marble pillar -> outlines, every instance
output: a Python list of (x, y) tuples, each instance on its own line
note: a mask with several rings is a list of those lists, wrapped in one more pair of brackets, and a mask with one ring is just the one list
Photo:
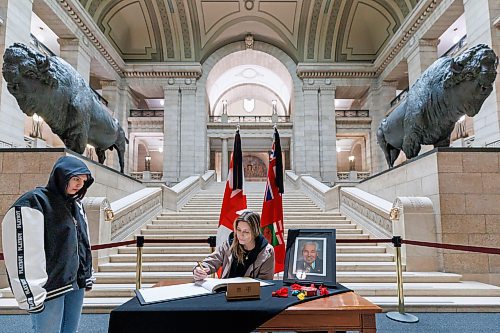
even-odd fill
[(333, 183), (337, 180), (337, 164), (336, 141), (335, 99), (335, 87), (328, 78), (320, 87), (319, 102), (319, 114), (320, 130), (319, 134), (320, 160), (320, 176), (322, 181)]
[(221, 153), (221, 178), (222, 182), (227, 180), (228, 172), (228, 138), (226, 137), (222, 137), (221, 140), (222, 144)]
[[(469, 47), (482, 43), (486, 44), (492, 48), (499, 57), (500, 55), (500, 6), (498, 0), (463, 0), (466, 25), (467, 29), (467, 43)], [(484, 103), (479, 113), (473, 118), (475, 138), (473, 145), (480, 147), (494, 145), (494, 142), (498, 146), (500, 138), (500, 80), (497, 75), (493, 91)]]
[(91, 59), (90, 52), (88, 49), (88, 46), (84, 45), (79, 39), (75, 38), (59, 38), (58, 41), (60, 45), (60, 57), (74, 67), (83, 78), (85, 81), (89, 82), (90, 76), (90, 63)]
[(411, 87), (420, 76), (437, 58), (437, 46), (440, 40), (436, 39), (421, 39), (417, 41), (412, 39), (409, 43), (412, 44), (406, 56), (407, 61), (408, 65), (408, 72), (409, 86)]
[(177, 86), (172, 78), (168, 85), (164, 86), (164, 138), (163, 161), (163, 176), (162, 180), (168, 183), (176, 183), (180, 181), (180, 160), (181, 156), (180, 145), (180, 90), (178, 84)]
[[(30, 30), (33, 0), (0, 0), (0, 12), (3, 20), (3, 24), (0, 28), (0, 51), (3, 56), (6, 48), (17, 42), (21, 42), (26, 44), (30, 44)], [(25, 116), (20, 109), (15, 98), (8, 92), (6, 82), (0, 79), (0, 129), (0, 147), (24, 147), (24, 138)], [(3, 57), (0, 57), (0, 67), (3, 66)]]

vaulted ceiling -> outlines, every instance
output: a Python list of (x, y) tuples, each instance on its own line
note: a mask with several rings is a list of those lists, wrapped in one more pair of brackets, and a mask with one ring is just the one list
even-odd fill
[(267, 42), (280, 48), (297, 62), (373, 62), (377, 56), (415, 6), (419, 0), (210, 0), (78, 0), (90, 15), (124, 60), (128, 62), (146, 62), (202, 61), (218, 48), (235, 41), (242, 41), (248, 33), (252, 34), (255, 40)]

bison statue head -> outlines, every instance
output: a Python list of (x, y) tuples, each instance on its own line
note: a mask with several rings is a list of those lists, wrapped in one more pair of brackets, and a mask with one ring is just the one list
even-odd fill
[(482, 104), (492, 91), (494, 82), (497, 74), (496, 70), (498, 65), (498, 59), (493, 50), (484, 44), (478, 44), (463, 53), (454, 59), (452, 58), (450, 64), (450, 69), (444, 79), (443, 85), (445, 89), (450, 89), (460, 84), (460, 91), (466, 91), (472, 98), (469, 107), (464, 108), (464, 112), (469, 116), (475, 116), (479, 111)]
[(30, 116), (37, 112), (36, 108), (40, 101), (36, 96), (43, 96), (45, 91), (57, 88), (58, 83), (54, 75), (54, 70), (51, 65), (50, 57), (45, 55), (19, 43), (15, 43), (14, 45), (6, 49), (4, 56), (4, 62), (2, 70), (3, 76), (7, 83), (7, 89), (17, 100), (23, 112)]

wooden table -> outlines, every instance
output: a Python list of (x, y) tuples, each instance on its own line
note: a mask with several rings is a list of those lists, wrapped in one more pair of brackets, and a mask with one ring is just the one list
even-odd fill
[(335, 295), (330, 297), (322, 298), (299, 304), (288, 308), (276, 316), (259, 327), (258, 331), (264, 332), (269, 331), (325, 331), (329, 332), (355, 330), (365, 333), (376, 333), (376, 323), (375, 314), (382, 312), (381, 308), (353, 292), (348, 292), (343, 294)]

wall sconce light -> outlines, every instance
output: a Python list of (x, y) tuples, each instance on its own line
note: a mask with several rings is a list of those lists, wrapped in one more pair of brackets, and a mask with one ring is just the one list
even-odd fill
[(354, 171), (355, 169), (355, 156), (352, 155), (348, 157), (349, 163), (349, 171)]
[(276, 100), (272, 100), (272, 114), (275, 115), (277, 114), (277, 102)]
[(145, 171), (150, 171), (151, 161), (151, 157), (150, 155), (146, 155), (145, 158)]
[(34, 138), (38, 138), (43, 139), (42, 134), (42, 130), (41, 132), (42, 126), (44, 121), (43, 118), (34, 113), (32, 117), (32, 131), (30, 134), (30, 136)]
[(158, 149), (158, 152), (161, 153), (163, 152), (163, 148), (161, 145)]

